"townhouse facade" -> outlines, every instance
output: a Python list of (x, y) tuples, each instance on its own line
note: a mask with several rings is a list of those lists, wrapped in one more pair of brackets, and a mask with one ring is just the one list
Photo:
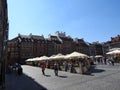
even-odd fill
[(108, 52), (113, 50), (120, 49), (120, 35), (116, 35), (118, 36), (112, 37), (111, 36), (110, 41), (104, 42), (103, 45), (103, 49), (104, 55)]
[(110, 48), (120, 48), (120, 35), (115, 36), (117, 37), (111, 37)]
[(110, 41), (102, 42), (104, 43), (94, 42), (89, 44), (90, 54), (91, 56), (100, 55), (106, 56), (106, 53), (112, 50), (119, 49), (120, 49), (120, 35), (116, 35), (118, 36), (113, 37), (112, 36)]
[[(40, 36), (29, 34), (31, 35), (22, 35), (18, 34), (18, 36), (8, 41), (8, 63), (10, 64), (14, 64), (12, 63), (17, 62), (24, 63), (26, 59), (31, 58), (43, 56), (46, 55), (44, 56), (49, 56), (54, 55), (60, 53), (65, 55), (66, 54), (72, 53), (72, 52), (77, 50), (79, 52), (83, 53), (88, 54), (88, 50), (89, 48), (85, 41), (84, 42), (83, 38), (81, 42), (78, 38), (78, 42), (74, 41), (70, 36), (66, 36), (66, 35), (67, 34), (58, 32), (56, 33), (54, 34), (56, 35), (48, 35), (48, 38), (45, 39), (44, 36)], [(78, 48), (80, 49), (77, 49)]]
[(47, 49), (52, 48), (51, 52), (47, 52), (50, 54), (48, 56), (54, 55), (59, 53), (63, 53), (61, 51), (61, 42), (58, 37), (53, 35), (49, 35), (48, 38), (48, 40), (52, 42), (52, 46), (51, 44), (52, 47), (47, 47), (49, 48)]
[(89, 47), (89, 43), (84, 41), (83, 39), (78, 39), (76, 38), (74, 42), (75, 42), (75, 47), (76, 47), (75, 51), (89, 55), (90, 53)]
[(117, 36), (117, 40), (112, 38), (111, 41), (109, 41), (102, 43), (97, 42), (89, 43), (85, 41), (83, 40), (85, 39), (77, 39), (79, 38), (74, 39), (69, 36), (66, 36), (65, 32), (60, 32), (58, 31), (54, 34), (56, 35), (48, 35), (48, 38), (44, 38), (44, 36), (35, 35), (29, 34), (31, 35), (24, 35), (18, 34), (18, 36), (8, 41), (8, 63), (10, 64), (14, 64), (12, 63), (17, 62), (24, 63), (26, 59), (31, 58), (33, 58), (43, 56), (51, 56), (60, 53), (65, 55), (73, 52), (74, 51), (75, 51), (86, 54), (90, 56), (102, 55), (105, 56), (108, 51), (112, 48), (119, 48), (120, 44), (119, 46), (120, 41)]
[(12, 63), (18, 62), (23, 64), (26, 59), (30, 58), (39, 57), (47, 54), (47, 48), (46, 39), (45, 41), (44, 36), (32, 35), (33, 34), (27, 35), (22, 35), (18, 34), (18, 36), (8, 41), (8, 55), (9, 59), (8, 57), (9, 61), (8, 59), (9, 63), (8, 61), (9, 64), (14, 64)]
[(72, 52), (73, 52), (73, 39), (69, 36), (67, 36), (65, 32), (61, 32), (57, 31), (55, 34), (59, 39), (61, 42), (61, 50), (62, 54), (65, 54), (63, 55), (68, 54)]
[(103, 50), (103, 44), (98, 42), (92, 42), (94, 43), (90, 43), (89, 45), (89, 49), (90, 55), (89, 53), (90, 56), (103, 55), (104, 57)]

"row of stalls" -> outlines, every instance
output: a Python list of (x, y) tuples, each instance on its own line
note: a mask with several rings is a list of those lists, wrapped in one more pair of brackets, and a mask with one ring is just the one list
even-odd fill
[(104, 55), (105, 56), (102, 55), (90, 56), (92, 63), (93, 64), (108, 64), (106, 63), (110, 64), (112, 62), (116, 63), (120, 63), (120, 49), (113, 49), (111, 50)]
[(109, 59), (113, 59), (116, 63), (120, 63), (120, 49), (114, 49), (110, 51), (106, 53), (106, 54)]
[(87, 72), (90, 68), (90, 63), (89, 56), (88, 56), (85, 54), (83, 54), (78, 52), (74, 52), (66, 55), (60, 54), (49, 56), (51, 57), (44, 56), (33, 58), (27, 59), (26, 62), (27, 64), (35, 66), (39, 66), (42, 65), (40, 64), (44, 62), (46, 63), (46, 67), (52, 69), (53, 69), (55, 61), (56, 62), (57, 62), (59, 66), (59, 70), (65, 71), (69, 72), (68, 71), (72, 73), (78, 73), (82, 74)]

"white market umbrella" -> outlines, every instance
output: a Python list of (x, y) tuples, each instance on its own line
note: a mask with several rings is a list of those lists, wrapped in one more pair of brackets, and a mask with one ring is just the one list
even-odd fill
[(100, 58), (104, 56), (101, 55), (96, 55), (95, 58)]
[(56, 55), (51, 59), (58, 60), (63, 60), (65, 57), (66, 56), (60, 53)]
[(41, 58), (39, 57), (35, 57), (37, 58), (34, 58), (30, 61), (37, 61)]
[(36, 61), (40, 58), (38, 57), (34, 58), (31, 58), (26, 60), (27, 62), (30, 61)]
[(72, 53), (65, 56), (66, 60), (68, 58), (86, 58), (90, 57), (85, 54), (80, 53), (75, 51), (75, 52)]
[(45, 60), (49, 60), (49, 57), (45, 56), (41, 56), (39, 59), (39, 61)]
[(105, 53), (109, 55), (112, 54), (112, 51)]
[(28, 59), (25, 61), (28, 62), (32, 61), (32, 58)]
[(112, 51), (105, 54), (120, 54), (120, 50), (116, 50)]
[(40, 56), (42, 57), (37, 57), (32, 59), (32, 61), (39, 61), (48, 60), (50, 58), (46, 56)]
[(49, 60), (54, 60), (54, 57), (57, 55), (53, 55), (49, 57)]
[(114, 54), (120, 54), (120, 50), (115, 50), (111, 52)]

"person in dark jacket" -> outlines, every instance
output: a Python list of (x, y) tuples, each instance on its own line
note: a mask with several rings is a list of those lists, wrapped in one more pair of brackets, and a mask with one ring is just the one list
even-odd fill
[(23, 71), (23, 70), (20, 64), (18, 64), (17, 69), (18, 76), (19, 75), (21, 75)]
[(58, 71), (59, 67), (57, 62), (55, 62), (54, 65), (54, 70), (55, 76), (58, 76)]

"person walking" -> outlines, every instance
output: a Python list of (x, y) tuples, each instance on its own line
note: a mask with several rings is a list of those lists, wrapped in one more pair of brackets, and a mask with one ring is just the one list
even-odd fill
[(54, 65), (54, 70), (55, 76), (58, 76), (58, 71), (59, 67), (57, 62), (55, 62)]
[(67, 73), (68, 69), (68, 63), (66, 61), (65, 66), (65, 70)]
[(46, 66), (44, 61), (41, 65), (42, 73), (44, 76), (45, 74), (45, 70)]
[(115, 59), (111, 58), (111, 62), (114, 67), (114, 60)]
[(23, 72), (23, 70), (20, 64), (18, 64), (17, 69), (18, 75), (21, 75)]

